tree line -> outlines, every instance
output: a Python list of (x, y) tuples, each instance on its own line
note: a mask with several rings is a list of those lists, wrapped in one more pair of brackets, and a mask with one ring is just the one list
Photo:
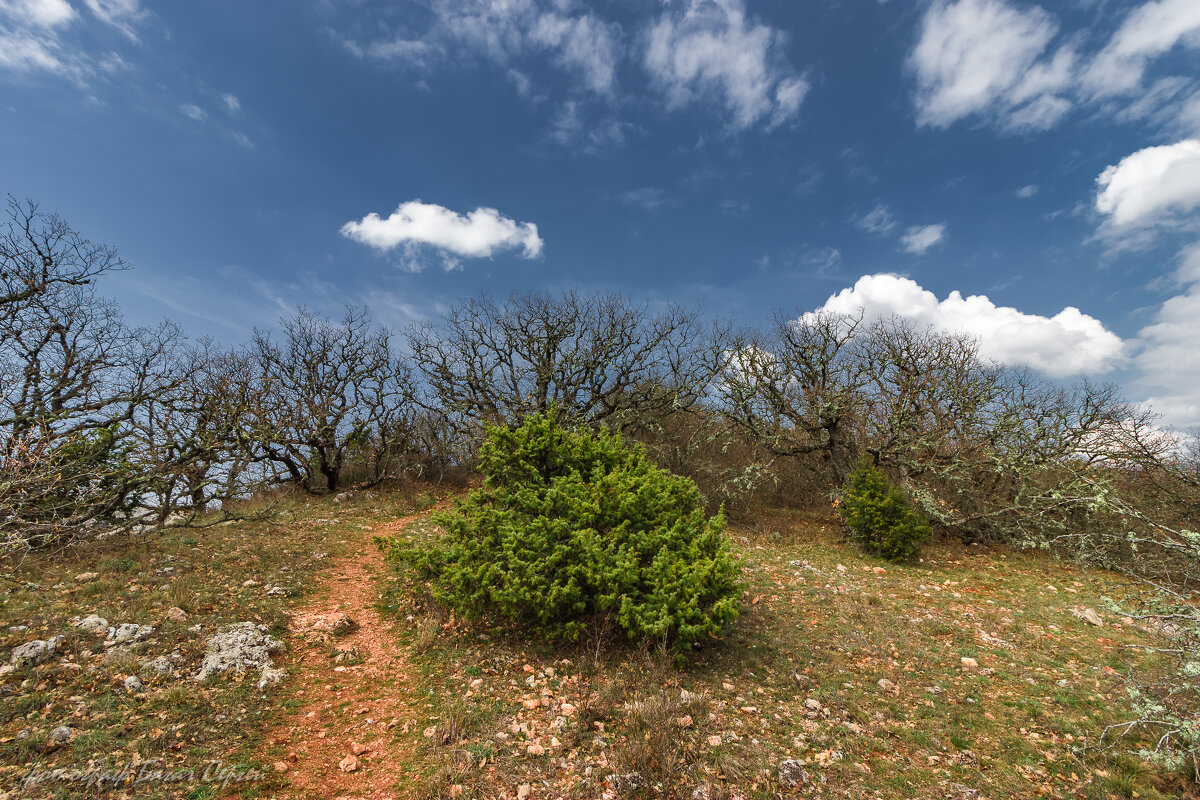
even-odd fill
[[(1149, 410), (1124, 400), (1116, 387), (1084, 381), (1068, 386), (982, 359), (975, 339), (920, 327), (898, 318), (874, 320), (825, 312), (778, 312), (769, 324), (749, 329), (673, 303), (652, 307), (613, 293), (533, 292), (499, 299), (483, 294), (455, 303), (441, 318), (390, 332), (358, 306), (333, 319), (303, 308), (234, 348), (188, 338), (176, 323), (132, 327), (96, 284), (104, 275), (128, 268), (114, 248), (89, 242), (62, 219), (11, 197), (0, 243), (0, 524), (10, 548), (51, 546), (89, 536), (220, 518), (206, 513), (281, 484), (320, 494), (412, 475), (436, 479), (470, 470), (484, 425), (510, 425), (553, 406), (574, 424), (607, 427), (641, 443), (662, 466), (694, 479), (711, 505), (724, 503), (732, 514), (757, 502), (823, 504), (862, 459), (871, 461), (907, 492), (937, 527), (966, 539), (997, 539), (1042, 544), (1087, 539), (1098, 560), (1130, 553), (1132, 523), (1167, 552), (1197, 507), (1199, 471), (1188, 439), (1160, 430)], [(1101, 546), (1093, 532), (1107, 525), (1112, 533)]]

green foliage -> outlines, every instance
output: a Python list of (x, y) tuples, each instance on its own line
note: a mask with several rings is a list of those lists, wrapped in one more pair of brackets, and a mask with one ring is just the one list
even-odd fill
[(930, 526), (899, 489), (891, 485), (883, 473), (869, 462), (863, 462), (849, 476), (840, 498), (839, 511), (843, 521), (850, 529), (855, 540), (868, 552), (893, 561), (910, 560), (918, 555), (920, 544), (930, 538)]
[(489, 427), (479, 458), (485, 484), (436, 520), (447, 531), (443, 549), (435, 553), (393, 552), (434, 576), (436, 598), (465, 613), (495, 612), (531, 627), (550, 640), (575, 640), (598, 618), (609, 618), (632, 639), (667, 641), (681, 646), (717, 632), (737, 615), (738, 565), (726, 546), (722, 513), (706, 520), (695, 484), (652, 465), (641, 448), (626, 446), (616, 433), (569, 430), (560, 425), (553, 407), (549, 413), (529, 416), (518, 428)]

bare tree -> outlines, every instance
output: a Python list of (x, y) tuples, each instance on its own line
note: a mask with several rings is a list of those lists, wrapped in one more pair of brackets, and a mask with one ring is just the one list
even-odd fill
[(256, 437), (268, 460), (280, 468), (285, 478), (312, 492), (337, 491), (349, 459), (364, 455), (374, 463), (374, 481), (386, 477), (384, 454), (402, 448), (411, 428), (413, 386), (406, 365), (392, 354), (389, 332), (372, 324), (366, 309), (350, 306), (341, 320), (334, 322), (306, 309), (281, 322), (278, 340), (268, 331), (255, 330), (251, 346), (266, 393), (259, 421), (260, 434)]
[(89, 285), (96, 277), (104, 273), (127, 268), (114, 248), (93, 243), (83, 238), (58, 216), (40, 212), (37, 204), (29, 200), (21, 202), (9, 194), (7, 205), (7, 221), (0, 233), (0, 309), (8, 309), (34, 300), (58, 287)]
[(655, 313), (616, 294), (565, 292), (558, 296), (537, 291), (498, 302), (483, 294), (452, 306), (439, 324), (427, 323), (409, 329), (408, 340), (415, 364), (441, 409), (490, 423), (508, 423), (556, 404), (563, 413), (586, 422), (624, 425), (653, 410), (694, 403), (714, 373), (717, 360), (698, 312), (671, 305)]
[(767, 332), (745, 331), (732, 339), (718, 385), (719, 400), (726, 415), (776, 455), (794, 457), (815, 454), (827, 464), (834, 485), (840, 485), (854, 466), (861, 444), (856, 435), (864, 408), (863, 390), (868, 379), (855, 344), (862, 325), (861, 316), (849, 316), (821, 311), (790, 316), (778, 312)]

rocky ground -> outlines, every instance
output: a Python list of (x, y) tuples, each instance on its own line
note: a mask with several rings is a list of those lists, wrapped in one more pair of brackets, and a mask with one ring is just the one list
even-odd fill
[(1161, 635), (1106, 612), (1103, 597), (1128, 590), (1114, 575), (1081, 571), (1037, 556), (941, 543), (919, 565), (895, 566), (862, 557), (820, 516), (772, 511), (752, 527), (730, 528), (747, 577), (742, 617), (725, 638), (689, 655), (684, 665), (599, 634), (572, 648), (549, 648), (501, 626), (457, 618), (427, 599), (426, 586), (380, 556), (375, 536), (422, 540), (440, 535), (427, 516), (432, 494), (360, 495), (281, 502), (272, 520), (169, 535), (142, 549), (82, 553), (68, 561), (25, 564), (3, 591), (0, 607), (0, 792), (7, 798), (44, 796), (402, 798), (762, 798), (786, 796), (870, 798), (1180, 797), (1192, 790), (1180, 780), (1097, 742), (1106, 726), (1124, 721), (1124, 674), (1154, 665), (1126, 645), (1156, 642)]

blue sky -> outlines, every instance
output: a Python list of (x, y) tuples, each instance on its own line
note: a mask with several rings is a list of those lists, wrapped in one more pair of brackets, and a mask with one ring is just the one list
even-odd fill
[(980, 336), (985, 355), (1068, 380), (1083, 374), (1123, 383), (1131, 399), (1150, 402), (1174, 425), (1200, 425), (1200, 24), (1197, 0), (1023, 2), (1019, 0), (669, 0), (460, 0), (147, 3), (136, 0), (0, 0), (0, 189), (61, 214), (88, 237), (116, 245), (135, 268), (106, 284), (135, 322), (171, 316), (192, 332), (235, 343), (301, 303), (334, 313), (345, 302), (367, 303), (390, 326), (436, 315), (459, 296), (547, 288), (615, 289), (651, 303), (704, 301), (707, 309), (755, 325), (775, 309), (861, 308)]

